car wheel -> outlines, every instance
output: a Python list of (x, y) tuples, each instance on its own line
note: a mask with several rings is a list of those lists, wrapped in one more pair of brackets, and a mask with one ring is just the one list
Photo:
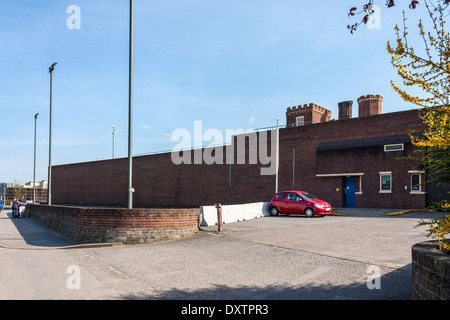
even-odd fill
[(305, 208), (304, 214), (308, 217), (312, 217), (314, 216), (314, 212), (313, 209), (309, 208), (307, 208), (306, 210)]
[(273, 216), (278, 216), (279, 212), (279, 211), (276, 207), (272, 207), (270, 211), (270, 214)]

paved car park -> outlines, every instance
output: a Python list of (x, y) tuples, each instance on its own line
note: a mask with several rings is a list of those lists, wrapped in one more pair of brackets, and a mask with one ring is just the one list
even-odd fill
[(338, 209), (333, 216), (308, 218), (298, 215), (267, 217), (224, 225), (220, 233), (215, 226), (204, 228), (195, 236), (181, 240), (139, 245), (76, 246), (58, 234), (43, 227), (31, 219), (11, 220), (4, 210), (0, 217), (0, 299), (148, 299), (229, 300), (292, 300), (317, 299), (336, 300), (351, 299), (374, 300), (411, 299), (411, 246), (416, 243), (429, 240), (425, 227), (415, 228), (420, 218), (433, 218), (437, 213), (419, 212), (388, 216), (383, 215), (393, 210), (373, 209)]

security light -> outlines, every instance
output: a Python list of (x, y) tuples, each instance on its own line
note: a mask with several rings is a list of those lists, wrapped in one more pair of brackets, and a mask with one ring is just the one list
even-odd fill
[(54, 68), (57, 64), (57, 62), (56, 62), (52, 64), (49, 69), (49, 72), (53, 72), (54, 70)]

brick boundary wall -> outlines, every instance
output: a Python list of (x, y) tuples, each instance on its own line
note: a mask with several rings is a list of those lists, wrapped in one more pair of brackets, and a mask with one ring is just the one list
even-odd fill
[[(404, 150), (393, 152), (384, 152), (384, 142), (374, 146), (337, 148), (320, 152), (319, 147), (322, 143), (341, 144), (353, 140), (365, 142), (375, 139), (385, 140), (407, 134), (408, 130), (423, 131), (425, 126), (416, 109), (400, 112), (307, 125), (280, 129), (278, 190), (303, 190), (329, 202), (335, 207), (345, 207), (345, 177), (338, 175), (348, 173), (363, 173), (359, 192), (355, 197), (356, 207), (426, 208), (427, 193), (424, 186), (421, 194), (412, 194), (409, 188), (411, 181), (410, 171), (422, 171), (421, 165), (414, 161), (397, 159), (414, 154), (415, 147), (410, 143), (404, 143)], [(220, 203), (227, 205), (270, 201), (276, 188), (275, 175), (261, 175), (261, 168), (275, 167), (275, 154), (270, 164), (264, 165), (259, 161), (250, 165), (250, 150), (258, 151), (261, 131), (257, 135), (258, 139), (244, 139), (245, 135), (233, 137), (229, 145), (217, 148), (213, 153), (218, 156), (219, 163), (208, 164), (204, 161), (196, 165), (194, 159), (195, 151), (184, 154), (192, 162), (176, 165), (173, 161), (171, 152), (133, 157), (133, 186), (135, 190), (133, 203), (137, 207), (193, 207), (208, 206)], [(114, 159), (54, 166), (52, 170), (52, 204), (59, 205), (122, 206), (127, 203), (128, 158)], [(380, 193), (380, 172), (392, 172), (392, 193)], [(227, 147), (234, 152), (233, 165), (228, 163)], [(262, 155), (271, 154), (271, 134), (267, 134), (268, 148)], [(238, 163), (238, 152), (246, 157), (244, 163)], [(334, 177), (318, 177), (317, 174), (339, 174)], [(197, 151), (210, 155), (212, 150), (205, 149)], [(426, 172), (421, 178), (426, 181)]]
[(437, 249), (437, 241), (427, 241), (429, 242), (418, 243), (412, 247), (412, 298), (415, 300), (450, 300), (450, 255), (442, 252)]
[(26, 208), (25, 214), (53, 230), (57, 231), (76, 243), (115, 243), (120, 242), (126, 244), (149, 243), (164, 240), (180, 239), (194, 235), (198, 230), (200, 208), (146, 208), (139, 209), (82, 207), (60, 206), (34, 205), (29, 204)]

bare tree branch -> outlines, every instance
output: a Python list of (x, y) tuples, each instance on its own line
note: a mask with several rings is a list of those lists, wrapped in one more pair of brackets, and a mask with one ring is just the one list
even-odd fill
[[(367, 1), (362, 7), (360, 11), (358, 11), (358, 7), (351, 7), (347, 16), (351, 17), (359, 15), (363, 15), (362, 19), (358, 22), (351, 24), (347, 25), (347, 27), (350, 31), (353, 34), (361, 24), (367, 24), (370, 18), (373, 13), (373, 6), (376, 2), (373, 0), (365, 0)], [(448, 11), (450, 4), (450, 0), (437, 0), (433, 1), (437, 4), (434, 4), (432, 0), (424, 0), (426, 4), (428, 1), (434, 8), (434, 10), (443, 14), (444, 12)], [(408, 8), (412, 10), (416, 9), (421, 3), (417, 0), (409, 0)], [(395, 0), (386, 0), (385, 6), (389, 8), (396, 6)]]

